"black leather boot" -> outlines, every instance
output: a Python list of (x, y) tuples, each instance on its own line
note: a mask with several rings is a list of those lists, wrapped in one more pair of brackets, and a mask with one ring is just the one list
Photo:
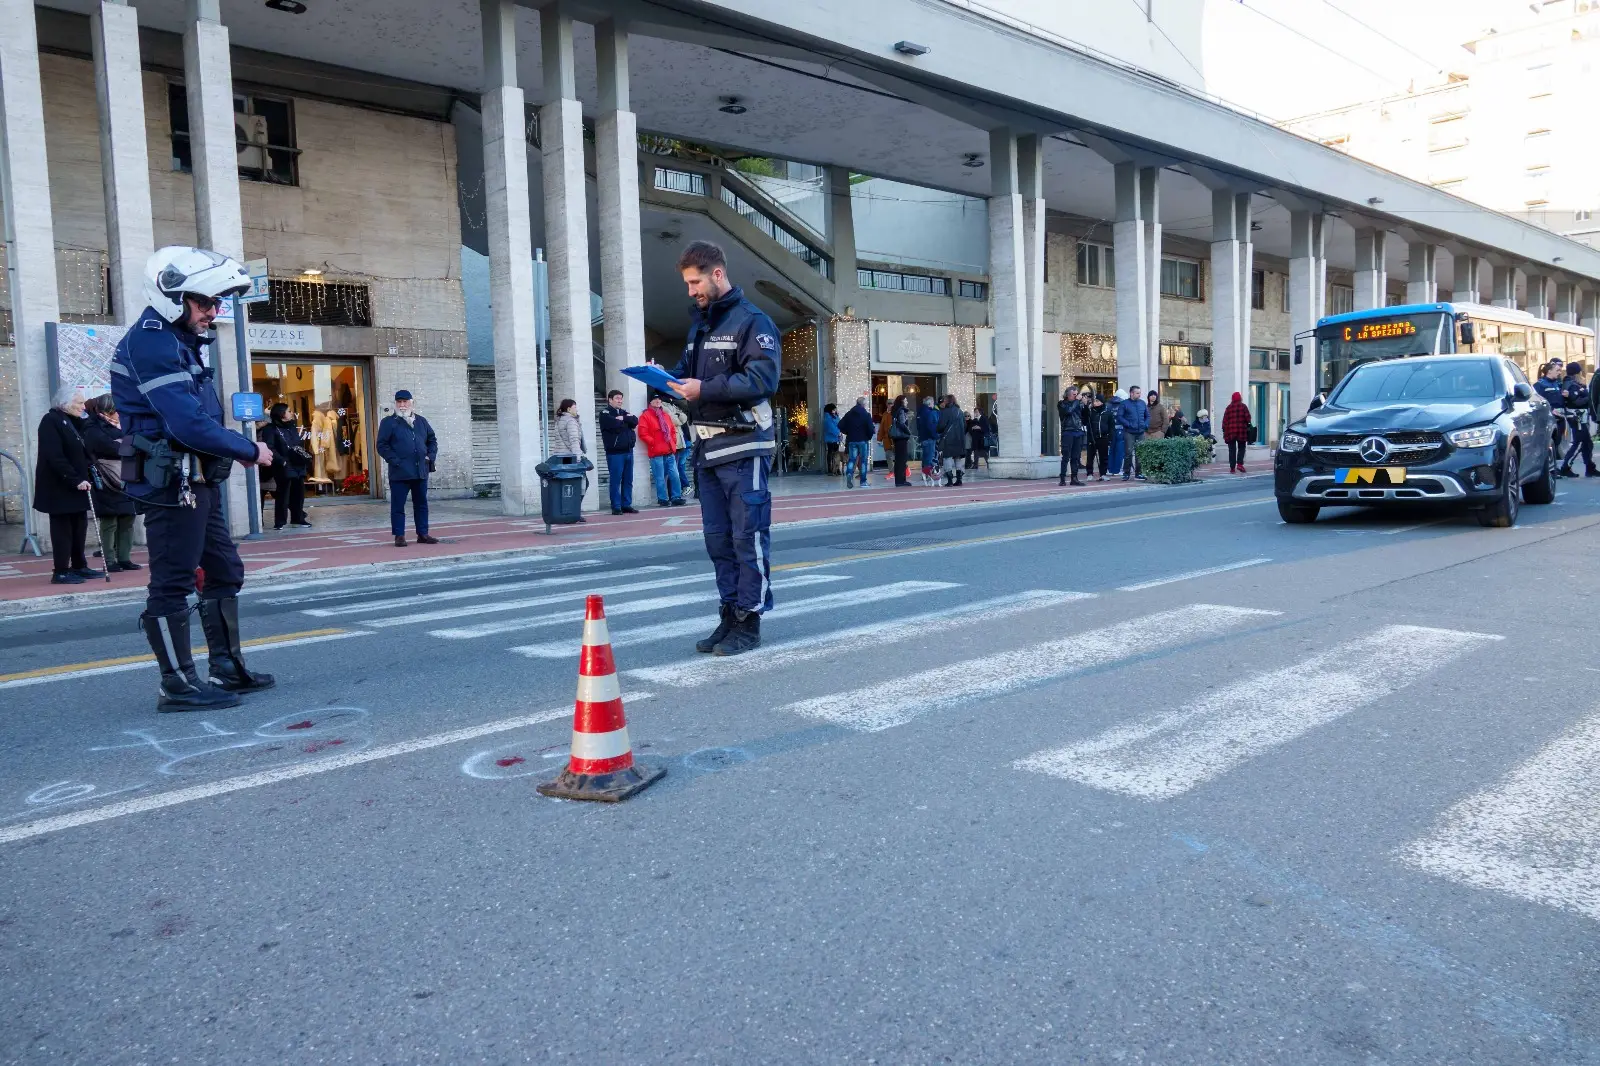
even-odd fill
[(189, 613), (187, 609), (167, 616), (141, 615), (140, 625), (154, 654), (161, 673), (157, 710), (164, 712), (225, 709), (238, 706), (241, 701), (237, 695), (199, 681), (192, 658)]
[(222, 599), (201, 599), (199, 611), (208, 646), (209, 658), (209, 673), (212, 684), (230, 692), (250, 692), (274, 687), (275, 681), (272, 675), (250, 671), (244, 663), (240, 641), (237, 598), (230, 597)]
[(727, 637), (735, 622), (735, 609), (732, 603), (722, 603), (720, 609), (720, 620), (713, 632), (707, 637), (699, 641), (695, 645), (697, 652), (704, 653), (712, 653), (720, 642)]
[(714, 654), (721, 656), (735, 655), (759, 647), (761, 639), (760, 634), (760, 614), (754, 611), (747, 612), (734, 611), (734, 624), (728, 633), (713, 649)]
[(962, 487), (964, 472), (959, 469), (954, 472), (954, 483), (956, 487)]

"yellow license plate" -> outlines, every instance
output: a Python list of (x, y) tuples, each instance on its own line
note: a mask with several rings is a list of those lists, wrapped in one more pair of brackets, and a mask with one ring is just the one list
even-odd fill
[(1405, 482), (1406, 468), (1390, 467), (1369, 468), (1365, 467), (1335, 469), (1335, 483), (1343, 484), (1401, 485)]

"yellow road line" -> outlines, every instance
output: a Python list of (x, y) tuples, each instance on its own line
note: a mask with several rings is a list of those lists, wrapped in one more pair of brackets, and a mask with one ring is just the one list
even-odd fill
[[(155, 661), (153, 655), (146, 654), (111, 658), (81, 663), (38, 668), (32, 670), (0, 675), (0, 683), (12, 681), (70, 673), (85, 670)], [(242, 641), (240, 646), (246, 648), (279, 643), (287, 640), (343, 634), (347, 630), (335, 628), (321, 629), (263, 637)], [(206, 647), (195, 647), (192, 654), (203, 657), (207, 652)]]
[(1269, 501), (1273, 497), (1256, 497), (1247, 500), (1185, 509), (1148, 512), (1136, 515), (1089, 520), (1044, 528), (963, 539), (927, 546), (866, 552), (822, 560), (787, 563), (771, 567), (773, 571), (809, 568), (897, 555), (914, 554), (967, 546), (1049, 535), (1094, 527), (1117, 525), (1154, 518), (1177, 517), (1252, 505)]

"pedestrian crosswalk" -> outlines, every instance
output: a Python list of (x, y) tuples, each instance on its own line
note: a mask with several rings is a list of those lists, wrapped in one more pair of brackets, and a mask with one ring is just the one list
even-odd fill
[[(1231, 787), (1255, 768), (1270, 769), (1340, 721), (1369, 713), (1413, 687), (1425, 687), (1463, 661), (1479, 661), (1505, 639), (1499, 634), (1394, 621), (1338, 635), (1323, 647), (1307, 650), (1305, 633), (1327, 634), (1326, 626), (1257, 606), (1213, 602), (1173, 603), (1168, 580), (1086, 589), (978, 584), (959, 572), (924, 578), (870, 578), (843, 562), (775, 574), (777, 606), (764, 620), (764, 646), (735, 658), (698, 655), (688, 645), (716, 625), (714, 577), (704, 564), (605, 565), (599, 558), (557, 558), (494, 583), (460, 585), (435, 576), (383, 590), (304, 587), (270, 601), (337, 624), (392, 631), (408, 626), (458, 652), (512, 656), (553, 677), (575, 671), (585, 595), (603, 593), (620, 672), (665, 694), (757, 679), (771, 713), (863, 733), (908, 729), (970, 729), (972, 723), (941, 712), (978, 709), (992, 739), (1027, 717), (1016, 706), (1084, 691), (1078, 679), (1089, 672), (1111, 675), (1104, 689), (1120, 694), (1090, 714), (1049, 716), (1042, 736), (996, 763), (1068, 802), (1092, 789), (1112, 801), (1178, 805), (1191, 795)], [(1443, 811), (1430, 829), (1386, 858), (1426, 876), (1600, 919), (1600, 719), (1599, 712), (1533, 755), (1496, 785)], [(1123, 686), (1117, 673), (1145, 668), (1158, 663), (1166, 681), (1159, 690)], [(1216, 685), (1214, 657), (1222, 651), (1248, 668)], [(1181, 576), (1209, 575), (1270, 562), (1252, 559)], [(1158, 611), (1140, 603), (1160, 586), (1165, 597)], [(930, 649), (972, 649), (927, 660)]]

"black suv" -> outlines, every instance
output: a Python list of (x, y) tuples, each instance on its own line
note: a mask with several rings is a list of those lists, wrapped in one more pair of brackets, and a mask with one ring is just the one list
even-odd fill
[(1556, 495), (1551, 407), (1535, 394), (1519, 368), (1506, 358), (1490, 355), (1410, 356), (1362, 364), (1347, 374), (1324, 403), (1286, 429), (1275, 461), (1275, 490), (1280, 516), (1288, 523), (1312, 523), (1323, 506), (1380, 506), (1391, 502), (1454, 501), (1473, 508), (1482, 526), (1509, 527), (1517, 521), (1521, 502), (1548, 504)]

